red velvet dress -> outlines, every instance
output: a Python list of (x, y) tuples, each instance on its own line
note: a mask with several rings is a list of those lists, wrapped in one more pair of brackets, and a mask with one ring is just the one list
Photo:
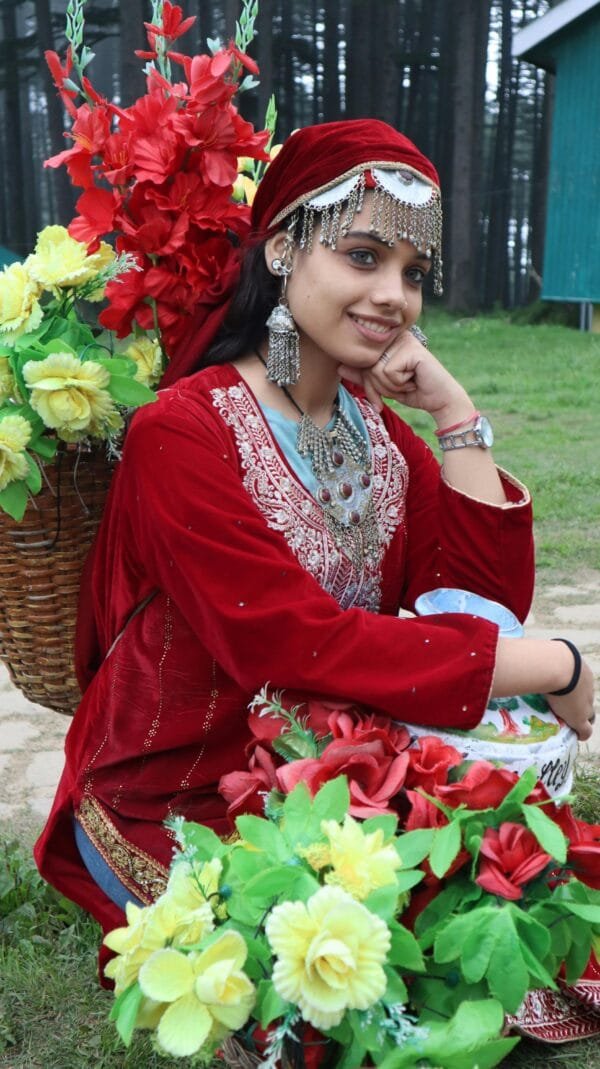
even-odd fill
[[(405, 722), (473, 727), (481, 717), (491, 689), (498, 627), (482, 619), (460, 615), (398, 620), (399, 607), (411, 609), (418, 594), (438, 586), (461, 586), (503, 603), (524, 619), (534, 586), (530, 499), (522, 486), (504, 477), (508, 506), (486, 505), (448, 487), (429, 448), (388, 408), (379, 417), (364, 399), (357, 398), (371, 441), (379, 549), (359, 571), (329, 533), (321, 509), (292, 472), (272, 436), (255, 398), (233, 367), (226, 364), (180, 381), (134, 417), (90, 565), (91, 596), (82, 607), (78, 654), (80, 678), (87, 688), (66, 740), (66, 765), (49, 820), (35, 850), (42, 875), (110, 928), (122, 922), (122, 913), (97, 889), (80, 860), (72, 832), (73, 812), (122, 883), (145, 903), (162, 891), (174, 843), (162, 822), (176, 813), (226, 831), (225, 803), (216, 791), (221, 775), (245, 765), (247, 703), (264, 684), (331, 699), (348, 699)], [(144, 609), (131, 618), (135, 608), (156, 591)]]

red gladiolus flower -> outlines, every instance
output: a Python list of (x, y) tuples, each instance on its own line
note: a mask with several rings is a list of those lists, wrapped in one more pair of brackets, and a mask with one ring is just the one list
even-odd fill
[(79, 215), (70, 224), (68, 228), (70, 235), (78, 241), (87, 244), (97, 244), (99, 238), (113, 230), (115, 215), (119, 201), (118, 196), (106, 190), (91, 188), (85, 191), (78, 199), (76, 205)]
[(232, 823), (238, 815), (246, 813), (264, 816), (264, 797), (272, 788), (276, 787), (276, 770), (272, 755), (263, 747), (257, 745), (250, 759), (248, 771), (233, 772), (223, 776), (219, 783), (219, 792), (229, 804), (226, 814)]
[(257, 76), (259, 73), (259, 69), (257, 63), (245, 53), (238, 48), (234, 41), (230, 41), (227, 47), (227, 51), (231, 57), (252, 74)]
[(486, 829), (479, 852), (483, 857), (476, 883), (491, 894), (498, 895), (509, 900), (517, 900), (523, 897), (523, 886), (538, 876), (552, 859), (550, 855), (544, 852), (532, 832), (519, 824), (505, 822), (498, 830), (491, 828)]
[(422, 736), (417, 741), (416, 746), (409, 751), (410, 762), (406, 782), (406, 787), (419, 787), (429, 794), (433, 794), (435, 786), (446, 785), (449, 769), (461, 763), (462, 755), (453, 747), (444, 743), (437, 736)]
[(46, 62), (49, 68), (55, 85), (59, 92), (63, 105), (69, 114), (74, 118), (77, 114), (77, 109), (73, 102), (78, 95), (76, 91), (64, 87), (64, 83), (65, 79), (69, 78), (73, 68), (71, 47), (69, 46), (66, 53), (65, 66), (63, 67), (60, 62), (60, 58), (57, 53), (51, 50), (47, 50), (44, 54)]
[(392, 800), (402, 788), (408, 764), (408, 756), (406, 752), (392, 758), (388, 755), (382, 742), (378, 741), (364, 744), (359, 748), (337, 738), (325, 748), (319, 759), (310, 758), (293, 762), (277, 769), (277, 780), (280, 787), (285, 793), (290, 793), (298, 782), (304, 782), (313, 797), (322, 785), (330, 780), (342, 775), (347, 777), (350, 794), (350, 804), (349, 811), (352, 816), (365, 818), (381, 814), (393, 813)]
[(463, 804), (474, 810), (497, 807), (513, 787), (518, 780), (518, 775), (505, 769), (499, 769), (487, 761), (475, 761), (464, 776), (458, 783), (436, 786), (432, 793), (444, 803), (452, 807)]
[(158, 26), (151, 23), (143, 22), (148, 33), (167, 38), (171, 41), (177, 39), (186, 33), (196, 21), (196, 16), (191, 16), (187, 18), (183, 19), (183, 11), (181, 7), (173, 4), (168, 0), (164, 0), (162, 15), (162, 26)]
[(186, 147), (175, 133), (167, 128), (156, 129), (151, 135), (136, 138), (132, 147), (132, 158), (137, 182), (148, 181), (159, 184), (181, 169), (186, 152)]
[[(109, 330), (115, 331), (119, 339), (127, 336), (131, 331), (134, 319), (145, 329), (152, 327), (152, 310), (146, 302), (145, 279), (144, 271), (151, 266), (150, 262), (139, 256), (138, 261), (142, 270), (131, 270), (121, 275), (116, 280), (109, 282), (106, 288), (106, 296), (110, 305), (101, 311), (99, 318), (100, 323)], [(128, 251), (123, 248), (122, 243), (117, 242), (118, 251)]]
[(73, 184), (87, 189), (93, 185), (92, 161), (94, 156), (101, 154), (110, 132), (110, 122), (106, 109), (92, 108), (86, 104), (78, 109), (71, 131), (64, 136), (76, 142), (72, 147), (46, 160), (44, 166), (53, 168), (65, 164)]

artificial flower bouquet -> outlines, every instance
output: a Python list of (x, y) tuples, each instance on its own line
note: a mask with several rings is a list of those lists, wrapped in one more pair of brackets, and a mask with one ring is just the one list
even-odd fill
[(106, 306), (99, 315), (99, 323), (122, 338), (134, 331), (148, 332), (160, 342), (164, 362), (173, 357), (181, 344), (196, 333), (212, 309), (224, 301), (237, 279), (240, 240), (249, 232), (250, 216), (247, 200), (269, 159), (266, 148), (271, 139), (276, 116), (272, 105), (268, 113), (269, 129), (259, 132), (241, 117), (233, 101), (237, 93), (256, 84), (257, 65), (244, 52), (253, 37), (258, 5), (256, 0), (244, 0), (234, 43), (209, 42), (213, 54), (188, 56), (175, 49), (178, 41), (195, 22), (195, 15), (184, 19), (182, 9), (168, 0), (152, 0), (152, 22), (146, 24), (149, 50), (136, 54), (146, 60), (147, 92), (129, 106), (108, 101), (96, 91), (84, 71), (93, 54), (83, 45), (85, 0), (69, 0), (67, 11), (68, 50), (64, 64), (54, 51), (46, 54), (53, 77), (72, 123), (68, 136), (74, 144), (46, 162), (49, 167), (66, 166), (73, 185), (84, 190), (77, 202), (77, 215), (69, 227), (70, 235), (95, 250), (101, 238), (114, 240), (118, 252), (131, 256), (130, 269), (106, 286)]
[(218, 1053), (231, 1065), (331, 1067), (349, 1069), (372, 1063), (388, 1069), (423, 1066), (459, 1069), (497, 1065), (518, 1040), (504, 1035), (529, 990), (573, 983), (584, 970), (600, 931), (600, 830), (578, 822), (567, 805), (555, 807), (531, 770), (522, 777), (480, 761), (465, 766), (458, 751), (429, 736), (414, 740), (382, 718), (310, 702), (307, 720), (265, 690), (255, 701), (250, 720), (254, 735), (248, 769), (225, 776), (220, 785), (235, 820), (235, 834), (224, 842), (207, 827), (177, 819), (170, 824), (179, 845), (165, 893), (150, 907), (127, 907), (127, 926), (108, 934), (105, 944), (118, 955), (106, 967), (118, 994), (111, 1014), (126, 1044), (136, 1028), (151, 1029), (158, 1050), (206, 1063)]
[(125, 353), (116, 355), (79, 310), (87, 303), (102, 300), (106, 286), (133, 266), (129, 254), (116, 255), (108, 244), (100, 242), (95, 252), (73, 238), (63, 226), (48, 226), (39, 234), (34, 252), (22, 263), (11, 263), (0, 275), (0, 508), (18, 522), (23, 518), (29, 495), (40, 493), (43, 473), (36, 459), (52, 461), (60, 444), (102, 440), (114, 447), (127, 411), (155, 399), (140, 361)]

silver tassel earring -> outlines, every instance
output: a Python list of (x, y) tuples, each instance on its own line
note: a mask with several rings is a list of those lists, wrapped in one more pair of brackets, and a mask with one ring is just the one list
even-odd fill
[(285, 259), (276, 258), (272, 262), (273, 271), (282, 277), (282, 289), (278, 303), (271, 313), (266, 323), (268, 331), (268, 350), (266, 366), (266, 378), (280, 386), (294, 385), (299, 379), (300, 369), (299, 335), (286, 298), (287, 280), (292, 270), (291, 248), (284, 253)]

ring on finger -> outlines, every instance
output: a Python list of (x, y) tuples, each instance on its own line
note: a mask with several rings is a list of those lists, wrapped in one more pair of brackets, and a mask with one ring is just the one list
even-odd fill
[(379, 363), (386, 367), (387, 364), (391, 359), (391, 355), (389, 352), (385, 351), (384, 352), (379, 359)]

